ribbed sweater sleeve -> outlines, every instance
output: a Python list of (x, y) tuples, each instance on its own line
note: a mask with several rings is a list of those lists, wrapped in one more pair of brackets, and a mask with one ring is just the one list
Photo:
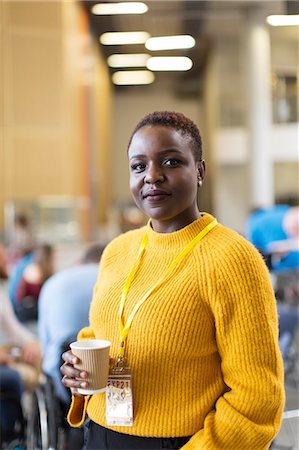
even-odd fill
[[(221, 361), (221, 368), (224, 380), (229, 390), (218, 399), (213, 410), (206, 416), (203, 427), (181, 450), (260, 450), (267, 449), (279, 430), (284, 403), (283, 368), (278, 343), (278, 326), (275, 299), (267, 270), (264, 263), (253, 247), (241, 238), (233, 246), (216, 261), (217, 282), (210, 284), (210, 304), (215, 320), (216, 338)], [(216, 256), (212, 252), (207, 257), (208, 261)], [(225, 240), (225, 234), (221, 237)]]

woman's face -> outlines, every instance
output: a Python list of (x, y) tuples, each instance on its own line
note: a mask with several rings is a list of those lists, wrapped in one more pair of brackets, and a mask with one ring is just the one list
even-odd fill
[(189, 136), (184, 136), (174, 129), (162, 126), (146, 126), (137, 131), (133, 137), (128, 153), (130, 172), (130, 189), (135, 202), (140, 209), (152, 219), (152, 225), (155, 231), (162, 232), (169, 232), (177, 230), (187, 225), (200, 216), (197, 205), (197, 193), (198, 173), (203, 180), (205, 170), (204, 162), (195, 161), (191, 140)]

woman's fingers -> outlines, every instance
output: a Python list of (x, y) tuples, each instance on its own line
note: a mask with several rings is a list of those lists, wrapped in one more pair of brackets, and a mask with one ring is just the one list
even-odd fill
[(64, 386), (72, 389), (75, 388), (81, 388), (85, 389), (88, 387), (88, 383), (86, 380), (71, 378), (66, 377), (68, 376), (64, 376), (62, 379), (62, 384), (63, 382)]
[(86, 381), (87, 375), (87, 371), (81, 371), (75, 368), (73, 365), (79, 363), (79, 359), (75, 356), (69, 351), (66, 352), (62, 354), (62, 359), (66, 362), (60, 367), (60, 371), (63, 376), (62, 381), (64, 386), (71, 389), (73, 395), (80, 395), (77, 390), (79, 388), (87, 389), (89, 383)]
[(69, 378), (83, 378), (83, 379), (87, 378), (87, 374), (86, 371), (81, 371), (77, 369), (72, 365), (67, 363), (65, 363), (61, 366), (60, 370), (61, 374)]
[(62, 358), (65, 362), (73, 365), (79, 363), (79, 358), (74, 355), (73, 355), (71, 351), (67, 351), (62, 354)]

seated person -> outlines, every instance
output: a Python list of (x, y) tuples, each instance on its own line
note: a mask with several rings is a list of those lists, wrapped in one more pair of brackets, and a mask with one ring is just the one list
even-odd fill
[[(45, 374), (50, 377), (56, 394), (60, 402), (60, 405), (65, 416), (70, 402), (70, 395), (69, 390), (64, 387), (61, 381), (61, 376), (59, 368), (61, 364), (61, 353), (69, 349), (69, 343), (76, 339), (77, 334), (81, 328), (88, 324), (88, 315), (94, 287), (98, 274), (98, 268), (99, 262), (103, 249), (103, 245), (92, 245), (85, 253), (82, 259), (78, 265), (66, 269), (53, 275), (44, 285), (41, 291), (38, 307), (38, 326), (43, 358), (42, 367)], [(71, 450), (81, 449), (83, 444), (83, 429), (78, 429), (70, 428), (65, 421), (65, 425), (67, 432), (67, 448)]]
[(20, 426), (22, 418), (21, 396), (24, 389), (33, 389), (37, 383), (41, 362), (41, 354), (39, 344), (35, 336), (19, 323), (15, 316), (11, 305), (7, 297), (1, 295), (0, 322), (1, 336), (0, 359), (0, 393), (1, 397), (0, 404), (1, 410), (5, 410), (5, 414), (0, 415), (1, 430), (3, 438), (12, 437), (17, 430), (16, 425)]
[(270, 268), (275, 276), (275, 289), (278, 302), (279, 324), (279, 342), (284, 362), (286, 362), (298, 325), (299, 278), (298, 280), (299, 260), (299, 207), (291, 207), (287, 205), (277, 205), (270, 208), (258, 210), (251, 214), (248, 220), (247, 237), (267, 259), (268, 256), (270, 263)]
[(98, 244), (89, 247), (79, 264), (54, 274), (43, 286), (40, 295), (38, 307), (38, 326), (43, 358), (42, 366), (44, 373), (51, 378), (55, 387), (56, 394), (63, 404), (68, 405), (69, 399), (69, 393), (61, 383), (61, 375), (59, 369), (61, 362), (62, 347), (71, 340), (76, 338), (77, 333), (80, 329), (88, 324), (88, 314), (94, 286), (97, 278), (99, 261), (103, 250), (103, 246)]
[(1, 410), (6, 412), (1, 414), (1, 436), (0, 434), (1, 442), (1, 447), (2, 449), (3, 442), (11, 440), (18, 436), (22, 439), (23, 417), (21, 402), (21, 398), (24, 386), (21, 376), (17, 370), (9, 367), (9, 364), (13, 362), (13, 359), (7, 350), (0, 348), (0, 398)]
[(247, 223), (247, 239), (261, 252), (264, 257), (269, 259), (270, 263), (270, 269), (275, 272), (290, 271), (299, 269), (299, 207), (291, 207), (287, 205), (276, 205), (269, 208), (255, 210), (249, 217)]
[(17, 263), (14, 268), (9, 275), (8, 284), (8, 292), (10, 301), (14, 308), (15, 310), (15, 307), (17, 300), (16, 296), (18, 287), (20, 282), (22, 278), (23, 273), (26, 267), (32, 262), (33, 258), (33, 256), (32, 249), (27, 249), (29, 250), (25, 253), (23, 255)]
[(53, 247), (47, 244), (41, 244), (36, 247), (34, 251), (32, 260), (25, 268), (17, 288), (16, 297), (16, 303), (15, 308), (18, 318), (23, 321), (33, 320), (37, 320), (37, 304), (41, 288), (45, 282), (54, 272), (54, 268)]
[(299, 270), (299, 207), (292, 207), (285, 213), (282, 219), (282, 228), (286, 238), (273, 240), (268, 243), (267, 251), (273, 255), (273, 267), (276, 272), (297, 271)]
[(11, 242), (8, 249), (8, 257), (10, 265), (14, 267), (24, 256), (29, 253), (34, 246), (34, 239), (33, 230), (30, 221), (29, 217), (24, 213), (20, 212), (15, 215), (14, 221), (14, 225), (11, 230), (12, 234), (11, 238)]

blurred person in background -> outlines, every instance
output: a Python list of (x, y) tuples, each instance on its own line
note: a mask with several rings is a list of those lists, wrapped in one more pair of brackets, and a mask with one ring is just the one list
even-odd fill
[(9, 276), (8, 271), (8, 259), (7, 257), (5, 248), (1, 242), (0, 245), (0, 280), (7, 280)]
[(33, 258), (33, 252), (32, 254), (33, 249), (30, 249), (17, 263), (9, 275), (8, 284), (8, 290), (9, 298), (14, 309), (17, 301), (16, 295), (17, 293), (18, 286), (22, 278), (23, 273), (26, 267), (32, 262)]
[(41, 361), (41, 353), (39, 343), (35, 336), (17, 320), (11, 305), (8, 299), (5, 295), (1, 295), (0, 306), (0, 388), (1, 398), (0, 402), (1, 408), (0, 420), (1, 424), (1, 440), (8, 440), (13, 439), (15, 434), (22, 425), (22, 415), (21, 398), (24, 388), (32, 389), (37, 384)]
[(14, 219), (14, 225), (12, 241), (9, 247), (8, 256), (10, 271), (14, 268), (19, 261), (26, 255), (30, 253), (35, 244), (34, 238), (32, 230), (28, 216), (24, 213), (17, 213)]
[(14, 238), (13, 247), (14, 251), (21, 256), (34, 246), (34, 239), (32, 231), (28, 217), (25, 214), (21, 213), (16, 215), (15, 220)]
[(54, 383), (57, 396), (66, 404), (69, 400), (69, 393), (62, 384), (59, 368), (61, 360), (62, 346), (72, 340), (76, 340), (76, 336), (80, 329), (88, 324), (88, 314), (94, 286), (97, 278), (99, 263), (103, 249), (103, 246), (99, 244), (94, 244), (86, 250), (79, 264), (61, 271), (51, 276), (43, 286), (40, 295), (38, 307), (38, 328), (39, 336), (42, 348), (43, 360), (42, 366), (45, 374), (49, 375), (52, 379)]
[(54, 272), (54, 250), (52, 246), (48, 244), (38, 244), (35, 248), (32, 254), (32, 261), (25, 267), (16, 290), (16, 300), (15, 309), (17, 317), (22, 321), (33, 321), (37, 320), (39, 295), (42, 287), (45, 282)]
[[(92, 244), (85, 252), (80, 262), (76, 265), (56, 273), (46, 281), (41, 290), (38, 306), (38, 326), (39, 336), (42, 348), (42, 355), (43, 359), (42, 366), (44, 373), (51, 379), (55, 394), (59, 400), (63, 412), (65, 417), (70, 401), (70, 395), (69, 390), (64, 387), (62, 383), (59, 368), (61, 364), (61, 353), (69, 346), (70, 342), (75, 341), (78, 333), (81, 328), (88, 325), (88, 315), (94, 287), (98, 274), (98, 269), (99, 263), (103, 249), (103, 245), (97, 244)], [(68, 431), (67, 443), (70, 450), (78, 449), (82, 447), (83, 443), (83, 430), (77, 430), (73, 428)]]
[(272, 273), (273, 284), (275, 289), (277, 301), (277, 307), (279, 315), (279, 340), (280, 346), (286, 369), (290, 364), (288, 357), (292, 347), (298, 327), (299, 319), (299, 313), (298, 309), (299, 303), (299, 206), (275, 205), (273, 207), (255, 210), (249, 217), (247, 224), (247, 238), (252, 242), (265, 258)]
[(294, 271), (299, 271), (299, 206), (295, 207), (290, 207), (285, 213), (282, 218), (281, 226), (284, 236), (268, 243), (267, 250), (273, 257), (272, 265), (275, 272)]
[(284, 404), (283, 366), (278, 344), (278, 326), (275, 300), (268, 271), (258, 251), (242, 236), (218, 223), (210, 214), (200, 212), (197, 203), (198, 188), (202, 186), (205, 173), (200, 133), (196, 125), (182, 114), (164, 111), (149, 114), (140, 121), (133, 132), (128, 147), (131, 192), (136, 204), (150, 219), (146, 226), (124, 233), (108, 244), (103, 254), (89, 314), (89, 327), (80, 330), (79, 339), (106, 339), (112, 342), (111, 356), (116, 362), (110, 369), (110, 375), (120, 375), (126, 366), (132, 370), (133, 395), (127, 380), (123, 379), (117, 387), (110, 383), (105, 394), (83, 395), (78, 392), (78, 388), (88, 389), (87, 373), (73, 367), (80, 360), (69, 351), (63, 354), (64, 364), (61, 369), (64, 385), (72, 389), (73, 396), (68, 418), (72, 426), (80, 426), (88, 414), (86, 449), (109, 450), (156, 449), (245, 449), (266, 450), (280, 428)]
[(275, 205), (269, 208), (265, 208), (257, 209), (251, 213), (247, 221), (247, 227), (246, 236), (251, 243), (255, 246), (268, 261), (269, 267), (275, 273), (287, 271), (299, 270), (299, 206)]

